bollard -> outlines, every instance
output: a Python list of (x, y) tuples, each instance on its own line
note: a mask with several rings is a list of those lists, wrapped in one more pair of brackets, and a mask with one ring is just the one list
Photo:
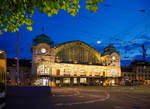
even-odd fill
[(5, 86), (3, 83), (0, 83), (0, 109), (5, 109), (6, 107), (6, 100), (4, 99), (6, 99)]

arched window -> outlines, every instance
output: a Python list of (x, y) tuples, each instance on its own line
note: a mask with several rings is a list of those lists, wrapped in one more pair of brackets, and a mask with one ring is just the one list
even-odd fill
[(86, 74), (84, 70), (81, 70), (80, 72), (80, 76), (85, 76)]
[(73, 70), (74, 76), (77, 76), (77, 72), (78, 72), (77, 68), (74, 68)]
[(99, 76), (99, 70), (97, 69), (94, 71), (95, 75), (95, 76)]
[(49, 72), (49, 67), (46, 65), (40, 65), (39, 67), (38, 65), (37, 72), (37, 73), (41, 75), (48, 74)]
[(118, 73), (116, 69), (115, 69), (111, 70), (111, 72), (113, 77), (117, 77), (118, 75)]
[(71, 69), (64, 69), (64, 76), (70, 76), (71, 71), (69, 70)]
[(60, 74), (60, 69), (57, 69), (56, 71), (56, 75), (59, 76)]
[(103, 75), (105, 78), (106, 74), (105, 71), (103, 71)]

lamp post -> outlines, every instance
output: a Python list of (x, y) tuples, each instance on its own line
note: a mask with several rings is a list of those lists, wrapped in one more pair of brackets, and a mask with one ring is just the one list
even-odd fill
[[(100, 85), (104, 84), (103, 83), (103, 77), (104, 76), (100, 77)], [(101, 44), (101, 40), (97, 40), (97, 45), (100, 45)]]
[[(17, 32), (17, 84), (20, 80), (19, 79), (19, 32)], [(19, 84), (18, 83), (18, 85), (19, 85)]]

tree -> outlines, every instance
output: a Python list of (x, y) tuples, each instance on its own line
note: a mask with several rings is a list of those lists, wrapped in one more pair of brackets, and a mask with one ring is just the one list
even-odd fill
[[(63, 10), (66, 11), (72, 15), (70, 16), (75, 16), (78, 12), (80, 7), (79, 2), (85, 0), (1, 0), (0, 3), (0, 34), (2, 34), (2, 32), (8, 32), (6, 31), (13, 32), (19, 31), (20, 26), (25, 25), (23, 24), (27, 25), (27, 29), (30, 31), (32, 31), (32, 28), (33, 20), (31, 19), (33, 14), (35, 13), (36, 9), (43, 13), (49, 14), (48, 15), (49, 17), (55, 14), (58, 14), (59, 10)], [(96, 12), (98, 9), (98, 5), (99, 3), (105, 1), (103, 0), (86, 0), (86, 9), (90, 10), (92, 12)]]

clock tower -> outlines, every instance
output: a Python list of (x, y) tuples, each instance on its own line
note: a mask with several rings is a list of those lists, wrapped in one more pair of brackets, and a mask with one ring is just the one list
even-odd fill
[(41, 84), (44, 84), (43, 81), (46, 81), (47, 81), (47, 82), (45, 82), (45, 85), (48, 85), (48, 80), (49, 76), (51, 76), (51, 70), (52, 72), (51, 67), (54, 62), (55, 58), (55, 54), (53, 46), (53, 41), (51, 41), (51, 39), (47, 36), (44, 34), (42, 34), (38, 36), (33, 40), (33, 46), (31, 46), (32, 56), (32, 74), (37, 76), (40, 77)]

